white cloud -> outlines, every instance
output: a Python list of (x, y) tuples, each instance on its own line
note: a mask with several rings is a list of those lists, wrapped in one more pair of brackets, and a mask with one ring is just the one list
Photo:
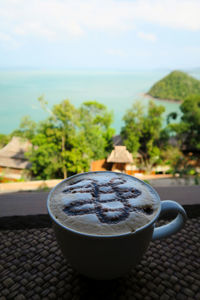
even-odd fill
[(49, 39), (68, 37), (78, 37), (86, 34), (88, 30), (111, 31), (122, 31), (134, 28), (132, 20), (132, 15), (128, 11), (127, 3), (118, 2), (111, 0), (106, 1), (92, 0), (77, 0), (69, 1), (55, 0), (34, 0), (30, 1), (22, 0), (8, 0), (6, 1), (0, 2), (0, 28), (9, 28), (9, 30), (17, 35), (24, 36), (29, 36), (46, 37)]
[(158, 39), (157, 38), (154, 34), (151, 33), (139, 32), (137, 34), (139, 38), (140, 38), (147, 41), (154, 42)]
[(13, 47), (16, 48), (19, 46), (18, 42), (11, 36), (9, 34), (2, 32), (0, 32), (0, 44), (3, 43), (6, 48), (12, 47), (13, 49)]
[(200, 17), (199, 19), (200, 4), (200, 0), (137, 0), (133, 1), (127, 0), (72, 0), (34, 0), (30, 1), (24, 0), (2, 0), (0, 3), (0, 15), (1, 41), (7, 42), (16, 40), (18, 42), (28, 37), (33, 37), (45, 39), (51, 41), (60, 40), (62, 41), (71, 38), (78, 38), (83, 37), (90, 31), (96, 31), (107, 32), (118, 34), (125, 31), (131, 30), (135, 30), (139, 31), (138, 35), (142, 38), (154, 42), (156, 38), (153, 34), (141, 32), (138, 24), (145, 22), (172, 28), (177, 28), (191, 30), (200, 30)]
[(172, 28), (192, 30), (200, 30), (200, 20), (199, 16), (200, 6), (200, 0), (139, 0), (135, 2), (135, 8), (137, 12), (137, 18), (144, 21), (163, 26)]
[(114, 56), (118, 56), (122, 57), (126, 56), (126, 54), (123, 50), (119, 49), (109, 49), (105, 52), (108, 54)]

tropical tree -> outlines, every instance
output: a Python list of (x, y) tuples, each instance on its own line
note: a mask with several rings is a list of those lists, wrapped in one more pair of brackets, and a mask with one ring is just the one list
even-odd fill
[(162, 114), (165, 110), (163, 106), (157, 106), (153, 101), (149, 101), (147, 109), (139, 102), (134, 103), (132, 107), (126, 112), (123, 119), (125, 124), (122, 129), (121, 133), (124, 143), (129, 151), (135, 156), (138, 151), (142, 157), (143, 167), (147, 170), (145, 171), (150, 171), (152, 167), (155, 163), (159, 161), (161, 150), (159, 146), (160, 140), (163, 136), (162, 121)]
[[(41, 176), (46, 178), (59, 177), (67, 178), (67, 159), (72, 148), (73, 147), (72, 142), (76, 133), (76, 127), (78, 123), (78, 115), (77, 111), (73, 105), (68, 100), (64, 100), (59, 104), (53, 106), (52, 110), (49, 110), (50, 116), (46, 120), (41, 122), (38, 124), (37, 133), (32, 140), (33, 147), (31, 152), (28, 155), (30, 162), (31, 160), (33, 174), (40, 178)], [(42, 100), (43, 108), (46, 108), (47, 103)]]
[(50, 129), (45, 133), (39, 132), (36, 135), (32, 140), (32, 150), (27, 153), (27, 157), (31, 163), (32, 164), (31, 169), (32, 174), (35, 178), (40, 179), (62, 178), (63, 176), (61, 161), (59, 153), (60, 153), (59, 141), (55, 135), (50, 133)]
[(89, 171), (93, 154), (93, 153), (86, 140), (84, 135), (80, 132), (79, 131), (72, 141), (72, 146), (71, 150), (67, 152), (66, 162), (68, 170), (73, 173), (80, 173)]
[(112, 120), (112, 114), (108, 112), (105, 106), (97, 102), (86, 102), (77, 110), (67, 99), (58, 104), (54, 105), (52, 109), (48, 109), (48, 104), (42, 96), (39, 100), (42, 106), (49, 114), (48, 118), (38, 124), (35, 134), (31, 141), (33, 145), (32, 149), (27, 155), (32, 164), (32, 168), (31, 168), (33, 175), (39, 179), (59, 178), (63, 177), (65, 178), (69, 175), (89, 170), (92, 159), (104, 158), (108, 150), (110, 150), (113, 132), (113, 131), (110, 127)]
[(180, 107), (181, 113), (182, 113), (181, 120), (179, 123), (170, 123), (169, 126), (172, 132), (176, 134), (176, 138), (178, 139), (180, 143), (181, 149), (187, 153), (187, 152), (191, 152), (200, 153), (200, 95), (191, 95), (190, 97), (186, 98), (183, 102)]
[(0, 134), (0, 148), (2, 148), (9, 142), (10, 138), (10, 136), (5, 134)]
[(11, 134), (11, 136), (19, 136), (27, 139), (30, 140), (35, 136), (37, 127), (37, 123), (31, 119), (32, 118), (28, 115), (22, 117), (19, 127), (19, 129), (14, 130)]
[(80, 134), (84, 136), (86, 145), (91, 149), (91, 159), (95, 160), (103, 158), (111, 151), (112, 147), (112, 137), (114, 134), (114, 129), (110, 127), (113, 121), (113, 117), (112, 113), (107, 110), (106, 106), (102, 104), (95, 101), (90, 101), (88, 102), (84, 102), (81, 106), (79, 111), (80, 113)]
[(179, 123), (170, 123), (171, 119), (176, 119), (177, 115), (174, 113), (170, 114), (168, 118), (169, 122), (168, 126), (168, 130), (170, 130), (171, 135), (174, 135), (178, 143), (181, 154), (175, 161), (174, 168), (181, 175), (195, 175), (197, 179), (199, 175), (198, 167), (200, 164), (200, 95), (192, 95), (187, 97), (180, 106), (181, 114), (181, 119)]

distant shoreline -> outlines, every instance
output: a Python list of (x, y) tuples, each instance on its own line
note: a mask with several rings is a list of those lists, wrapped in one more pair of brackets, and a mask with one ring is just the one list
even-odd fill
[(182, 103), (183, 101), (182, 100), (178, 100), (168, 99), (156, 98), (152, 96), (147, 93), (143, 93), (141, 94), (142, 96), (147, 98), (147, 97), (153, 100), (159, 100), (169, 102), (178, 103)]

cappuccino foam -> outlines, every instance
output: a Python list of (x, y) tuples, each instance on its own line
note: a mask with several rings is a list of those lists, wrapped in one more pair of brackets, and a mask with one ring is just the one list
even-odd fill
[(79, 232), (94, 235), (114, 235), (123, 234), (136, 231), (139, 228), (150, 222), (155, 216), (159, 207), (159, 200), (154, 190), (137, 178), (120, 173), (108, 172), (91, 172), (78, 175), (65, 180), (56, 187), (52, 192), (49, 201), (49, 208), (52, 214), (57, 220), (61, 224), (69, 228)]

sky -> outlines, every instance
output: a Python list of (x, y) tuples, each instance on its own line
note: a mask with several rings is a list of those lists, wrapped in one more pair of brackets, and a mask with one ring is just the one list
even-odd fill
[(150, 69), (184, 69), (200, 67), (200, 0), (30, 0), (0, 0), (0, 68), (39, 68), (46, 69), (117, 69), (121, 70)]

